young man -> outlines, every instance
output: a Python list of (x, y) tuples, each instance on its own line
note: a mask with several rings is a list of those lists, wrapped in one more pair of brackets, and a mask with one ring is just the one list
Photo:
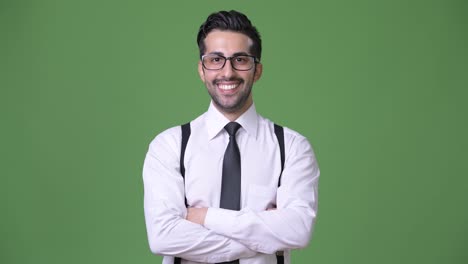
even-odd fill
[(200, 28), (197, 39), (201, 59), (198, 65), (198, 72), (212, 99), (208, 111), (185, 126), (191, 132), (182, 137), (181, 126), (172, 128), (161, 133), (151, 142), (144, 164), (143, 174), (145, 195), (144, 200), (145, 216), (150, 247), (153, 253), (164, 256), (163, 263), (220, 263), (224, 262), (245, 264), (254, 263), (290, 263), (290, 249), (302, 248), (308, 245), (316, 217), (317, 207), (319, 169), (312, 149), (307, 139), (291, 129), (280, 127), (257, 114), (252, 97), (252, 86), (262, 75), (260, 34), (244, 14), (234, 11), (221, 11), (210, 15)]

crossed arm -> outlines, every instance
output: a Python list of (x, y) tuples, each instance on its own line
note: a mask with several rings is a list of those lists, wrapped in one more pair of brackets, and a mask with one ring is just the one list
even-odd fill
[(186, 218), (187, 220), (196, 224), (203, 225), (205, 221), (206, 215), (208, 208), (204, 207), (205, 208), (187, 208), (187, 214)]
[(277, 193), (277, 210), (258, 212), (245, 208), (240, 211), (234, 211), (217, 208), (186, 208), (184, 201), (184, 183), (178, 169), (177, 139), (172, 141), (156, 139), (152, 144), (146, 158), (143, 172), (145, 189), (145, 216), (150, 247), (154, 254), (174, 256), (189, 260), (201, 262), (222, 262), (237, 259), (253, 257), (258, 253), (272, 254), (279, 250), (299, 248), (305, 247), (309, 243), (317, 208), (317, 186), (319, 173), (313, 153), (308, 142), (292, 142), (307, 146), (302, 148), (290, 147), (291, 151), (287, 153), (286, 167), (283, 173), (282, 184)]

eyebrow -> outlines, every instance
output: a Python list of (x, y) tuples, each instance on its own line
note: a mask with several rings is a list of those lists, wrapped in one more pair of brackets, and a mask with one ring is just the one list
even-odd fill
[[(251, 55), (245, 52), (237, 52), (235, 53), (231, 56), (235, 56), (246, 55), (251, 56)], [(209, 54), (223, 56), (225, 56), (223, 52), (219, 52), (216, 51), (208, 53)]]

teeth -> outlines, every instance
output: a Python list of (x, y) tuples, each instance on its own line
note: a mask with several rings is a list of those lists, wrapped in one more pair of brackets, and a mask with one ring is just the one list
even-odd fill
[(230, 90), (235, 88), (239, 85), (238, 84), (226, 85), (220, 85), (222, 84), (218, 85), (219, 88), (223, 90)]

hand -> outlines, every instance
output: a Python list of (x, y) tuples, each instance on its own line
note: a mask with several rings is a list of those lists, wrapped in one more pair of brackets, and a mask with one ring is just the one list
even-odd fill
[(187, 215), (186, 219), (191, 222), (202, 225), (204, 225), (206, 215), (208, 208), (187, 208)]

